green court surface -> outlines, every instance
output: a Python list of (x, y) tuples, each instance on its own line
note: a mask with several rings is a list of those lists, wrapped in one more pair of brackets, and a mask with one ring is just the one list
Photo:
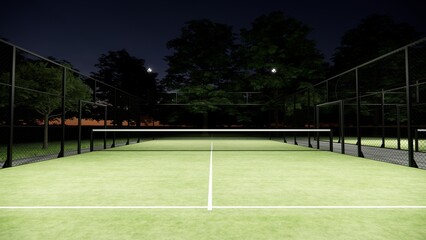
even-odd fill
[(193, 140), (156, 140), (100, 151), (0, 170), (0, 239), (388, 239), (426, 239), (426, 171), (287, 144), (269, 140)]

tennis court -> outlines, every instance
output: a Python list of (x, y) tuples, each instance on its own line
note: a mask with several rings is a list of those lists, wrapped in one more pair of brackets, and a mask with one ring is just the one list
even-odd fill
[(294, 145), (266, 138), (217, 138), (207, 136), (186, 138), (161, 138), (124, 146), (1, 170), (0, 207), (0, 239), (424, 239), (426, 235), (426, 171)]

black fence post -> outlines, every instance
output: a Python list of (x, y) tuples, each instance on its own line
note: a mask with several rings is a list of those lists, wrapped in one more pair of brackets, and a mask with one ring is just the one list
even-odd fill
[[(297, 121), (296, 116), (296, 95), (294, 95), (293, 98), (293, 128), (297, 127), (296, 126)], [(297, 140), (296, 131), (294, 134), (294, 144), (297, 145), (298, 145)]]
[(360, 130), (360, 119), (361, 105), (360, 100), (359, 85), (359, 81), (358, 68), (355, 69), (356, 91), (356, 123), (357, 141), (357, 153), (358, 157), (364, 157), (363, 153), (362, 152), (362, 140)]
[(3, 166), (3, 168), (12, 167), (13, 152), (14, 132), (14, 116), (15, 94), (15, 82), (16, 74), (16, 47), (12, 45), (12, 61), (10, 79), (9, 78), (10, 83), (9, 96), (9, 115), (10, 113), (9, 120), (9, 139), (7, 149), (7, 157), (5, 162)]
[(63, 67), (62, 82), (62, 105), (61, 123), (61, 127), (62, 131), (61, 138), (61, 149), (59, 154), (58, 157), (64, 157), (65, 151), (65, 125), (66, 115), (65, 117), (66, 109), (66, 69), (67, 68)]
[[(308, 126), (306, 127), (311, 128), (311, 119), (310, 117), (311, 113), (310, 115), (311, 108), (310, 89), (309, 87), (307, 91), (308, 96), (307, 101), (307, 122)], [(312, 133), (308, 132), (308, 147), (312, 148), (311, 141), (311, 134)]]
[(415, 140), (415, 152), (419, 152), (419, 146), (418, 133), (418, 129), (415, 129), (414, 135), (416, 136), (414, 136)]
[[(107, 129), (107, 107), (105, 104), (104, 109), (104, 129)], [(107, 147), (107, 133), (105, 130), (104, 137), (103, 142), (104, 140), (103, 146), (105, 150)]]
[(382, 141), (381, 148), (385, 148), (385, 108), (385, 93), (384, 89), (382, 89), (381, 94), (381, 104), (382, 124)]
[(408, 163), (409, 167), (413, 167), (418, 168), (418, 167), (414, 159), (413, 138), (412, 134), (411, 117), (412, 108), (411, 97), (410, 81), (409, 70), (408, 48), (409, 47), (405, 47), (405, 66), (406, 88), (406, 97), (407, 119), (407, 128), (408, 150)]
[[(117, 126), (118, 119), (117, 118), (117, 92), (115, 88), (114, 89), (114, 102), (113, 109), (114, 113), (113, 122), (113, 128), (116, 128)], [(112, 143), (111, 147), (115, 147), (116, 143), (116, 135), (114, 131), (112, 134)]]
[(91, 153), (94, 149), (94, 141), (93, 132), (93, 128), (90, 133), (90, 151)]
[(82, 105), (83, 101), (81, 100), (79, 100), (79, 104), (78, 121), (78, 139), (77, 153), (80, 154), (81, 154), (81, 146), (82, 130), (82, 125), (81, 127), (82, 121)]
[(341, 149), (341, 153), (344, 154), (345, 154), (345, 143), (344, 124), (344, 102), (342, 99), (340, 102), (340, 131)]
[[(400, 150), (401, 148), (401, 126), (400, 124), (401, 120), (401, 115), (400, 106), (398, 105), (396, 105), (397, 115), (397, 149)], [(407, 129), (409, 129), (408, 127), (407, 125)], [(408, 122), (408, 119), (407, 120)]]
[[(317, 106), (315, 106), (316, 110), (316, 128), (319, 129), (319, 107)], [(317, 144), (317, 149), (320, 149), (320, 144), (319, 133), (317, 130), (316, 136), (317, 140), (316, 138)]]

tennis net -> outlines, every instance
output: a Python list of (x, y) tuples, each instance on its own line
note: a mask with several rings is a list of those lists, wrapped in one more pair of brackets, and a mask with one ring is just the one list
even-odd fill
[[(128, 145), (132, 143), (141, 143), (138, 148), (131, 148), (133, 149), (150, 151), (153, 150), (159, 151), (166, 150), (210, 151), (210, 142), (215, 142), (215, 151), (278, 151), (301, 150), (312, 150), (317, 149), (333, 151), (333, 146), (332, 142), (333, 136), (331, 129), (93, 129), (91, 134), (90, 147), (90, 151), (112, 148), (119, 146)], [(296, 145), (308, 147), (304, 149)]]

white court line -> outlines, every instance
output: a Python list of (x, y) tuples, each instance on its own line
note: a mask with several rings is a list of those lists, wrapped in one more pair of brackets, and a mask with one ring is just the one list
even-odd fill
[(426, 209), (426, 206), (216, 206), (213, 208), (218, 209)]
[(212, 176), (213, 172), (212, 168), (213, 154), (213, 142), (211, 142), (210, 160), (209, 175), (209, 179), (208, 196), (208, 205), (207, 209), (208, 211), (212, 211), (212, 192)]
[[(216, 209), (426, 209), (426, 206), (213, 206), (208, 206)], [(0, 209), (205, 209), (207, 206), (0, 206)]]
[(0, 206), (0, 209), (204, 209), (207, 207), (205, 206)]

